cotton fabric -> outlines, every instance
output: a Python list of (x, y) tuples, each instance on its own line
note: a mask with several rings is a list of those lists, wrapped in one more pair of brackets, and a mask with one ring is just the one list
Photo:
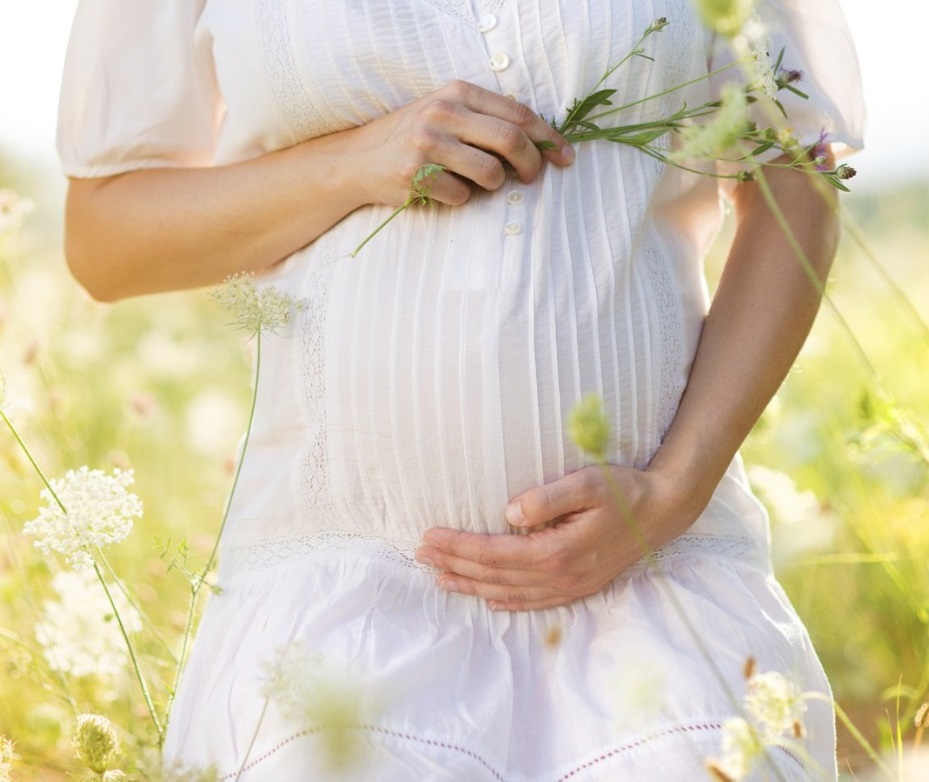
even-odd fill
[[(587, 393), (598, 393), (615, 427), (611, 461), (645, 468), (671, 424), (690, 369), (708, 302), (700, 262), (721, 221), (718, 181), (671, 169), (634, 150), (605, 142), (579, 145), (576, 162), (523, 185), (513, 176), (495, 193), (476, 192), (466, 206), (408, 209), (353, 259), (347, 254), (389, 214), (387, 206), (361, 208), (268, 274), (268, 281), (306, 303), (287, 330), (263, 336), (256, 417), (223, 542), (218, 594), (210, 599), (171, 719), (165, 756), (188, 765), (216, 765), (222, 780), (532, 780), (700, 779), (706, 759), (719, 753), (720, 725), (739, 712), (745, 659), (790, 676), (805, 690), (830, 693), (808, 636), (770, 571), (766, 512), (750, 492), (738, 458), (690, 531), (619, 577), (597, 594), (563, 608), (521, 613), (491, 612), (483, 601), (438, 590), (434, 572), (411, 558), (424, 530), (436, 525), (504, 535), (507, 500), (586, 464), (563, 430), (566, 413)], [(81, 0), (63, 84), (59, 147), (65, 173), (73, 177), (103, 177), (146, 167), (226, 165), (370, 121), (458, 78), (516, 97), (547, 117), (562, 117), (661, 15), (671, 24), (646, 44), (654, 63), (637, 57), (613, 76), (617, 102), (632, 103), (713, 71), (727, 61), (727, 48), (702, 28), (688, 0), (243, 0), (235, 4), (196, 0)], [(803, 69), (810, 101), (788, 100), (791, 125), (800, 138), (860, 147), (863, 121), (854, 55), (840, 12), (832, 0), (815, 5), (770, 1), (761, 10), (787, 67)], [(343, 681), (360, 699), (350, 730), (363, 750), (349, 771), (333, 770), (326, 753), (328, 731), (285, 715), (265, 694), (278, 654), (301, 649), (319, 665), (319, 681)], [(806, 754), (773, 751), (758, 778), (835, 778), (833, 714), (826, 704), (809, 704)], [(708, 100), (735, 71), (731, 70), (622, 113), (631, 122)]]

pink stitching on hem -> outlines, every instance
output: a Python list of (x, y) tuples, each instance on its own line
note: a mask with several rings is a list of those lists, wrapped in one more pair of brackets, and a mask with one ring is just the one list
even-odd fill
[[(632, 742), (618, 746), (578, 765), (558, 778), (554, 782), (566, 782), (584, 771), (607, 761), (622, 753), (642, 746), (662, 737), (674, 734), (721, 730), (721, 725), (713, 723), (702, 723), (689, 725), (681, 725), (650, 734)], [(482, 766), (499, 782), (507, 782), (506, 778), (491, 766), (489, 762), (475, 752), (464, 747), (435, 739), (430, 739), (405, 733), (374, 725), (356, 724), (345, 728), (375, 733), (460, 753), (474, 760)], [(220, 782), (233, 779), (259, 765), (293, 741), (319, 733), (323, 728), (308, 728), (288, 736), (266, 752), (250, 761), (236, 771), (230, 772), (220, 777)], [(801, 770), (805, 770), (805, 766), (795, 754), (788, 749), (781, 747), (775, 747), (794, 762)]]

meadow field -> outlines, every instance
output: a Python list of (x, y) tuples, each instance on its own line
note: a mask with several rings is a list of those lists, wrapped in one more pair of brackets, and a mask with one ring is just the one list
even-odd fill
[[(916, 182), (887, 191), (845, 197), (846, 212), (870, 251), (847, 230), (829, 285), (830, 300), (790, 376), (743, 448), (752, 483), (771, 512), (775, 570), (808, 627), (832, 682), (836, 700), (873, 747), (887, 758), (911, 751), (922, 738), (913, 720), (929, 695), (929, 273), (929, 182)], [(146, 510), (128, 539), (106, 552), (113, 572), (105, 574), (118, 594), (120, 581), (134, 597), (132, 637), (156, 714), (166, 706), (185, 629), (194, 575), (209, 557), (232, 480), (236, 447), (246, 425), (251, 395), (249, 349), (242, 333), (228, 327), (228, 318), (204, 292), (160, 295), (109, 305), (94, 303), (67, 274), (61, 250), (61, 192), (27, 171), (0, 165), (0, 189), (9, 188), (37, 202), (21, 230), (0, 231), (0, 367), (6, 383), (1, 407), (50, 479), (77, 468), (135, 470), (134, 487)], [(0, 734), (15, 740), (12, 780), (55, 782), (87, 773), (72, 749), (71, 728), (75, 714), (90, 711), (107, 715), (123, 739), (124, 768), (143, 779), (157, 735), (128, 658), (110, 647), (115, 623), (105, 603), (96, 616), (83, 617), (67, 599), (95, 584), (62, 586), (59, 561), (36, 550), (22, 526), (37, 516), (42, 482), (5, 425), (0, 433)], [(845, 727), (840, 727), (840, 759), (849, 779), (870, 773), (867, 753)], [(708, 266), (711, 279), (721, 264), (718, 250)], [(50, 656), (53, 641), (70, 647)]]

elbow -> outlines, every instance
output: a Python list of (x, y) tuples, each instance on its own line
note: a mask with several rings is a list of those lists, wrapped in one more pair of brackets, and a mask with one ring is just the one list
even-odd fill
[(65, 247), (65, 258), (69, 271), (73, 277), (96, 302), (109, 303), (115, 302), (125, 297), (112, 282), (112, 275), (105, 273), (105, 265), (99, 255), (79, 243), (70, 232), (66, 232)]

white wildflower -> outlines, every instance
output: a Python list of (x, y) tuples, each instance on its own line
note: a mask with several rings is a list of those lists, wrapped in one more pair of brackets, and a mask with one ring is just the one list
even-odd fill
[[(35, 630), (37, 640), (44, 650), (44, 655), (51, 669), (79, 677), (91, 676), (105, 678), (118, 675), (128, 663), (128, 650), (109, 601), (95, 573), (89, 570), (80, 572), (62, 571), (52, 579), (52, 586), (60, 600), (45, 600), (42, 619), (37, 624)], [(118, 588), (111, 588), (111, 594), (127, 633), (139, 632), (142, 628), (141, 617)]]
[(709, 760), (708, 770), (718, 779), (730, 782), (739, 782), (747, 777), (757, 760), (764, 751), (764, 746), (754, 727), (743, 718), (732, 718), (724, 722), (722, 729), (722, 757)]
[(224, 308), (229, 310), (234, 316), (233, 324), (251, 333), (262, 331), (271, 331), (286, 326), (289, 322), (294, 310), (302, 308), (303, 303), (271, 286), (259, 290), (250, 276), (245, 274), (238, 274), (227, 279), (225, 283), (212, 292), (211, 296)]
[(8, 189), (0, 189), (0, 235), (17, 230), (21, 225), (27, 216), (35, 210), (35, 204), (30, 200), (21, 197), (13, 191)]
[(93, 771), (98, 774), (104, 774), (119, 751), (120, 743), (117, 735), (109, 720), (99, 715), (91, 714), (80, 714), (76, 719), (76, 727), (73, 738), (73, 744), (79, 758)]
[(176, 762), (170, 766), (159, 769), (158, 782), (219, 782), (219, 774), (213, 767), (205, 768), (201, 768), (184, 766)]
[(341, 670), (326, 660), (309, 652), (303, 645), (294, 643), (279, 652), (276, 660), (265, 668), (267, 679), (264, 694), (275, 703), (283, 716), (301, 726), (319, 729), (330, 766), (343, 769), (350, 763), (358, 759), (358, 735), (357, 726), (363, 722), (361, 693), (347, 671)]
[(773, 44), (771, 37), (760, 30), (749, 39), (749, 47), (750, 51), (749, 66), (752, 86), (761, 88), (769, 99), (775, 100), (777, 96), (778, 86), (773, 63), (771, 59), (771, 51)]
[(747, 690), (744, 700), (747, 712), (758, 728), (764, 741), (773, 742), (787, 735), (797, 738), (803, 736), (803, 716), (806, 710), (806, 704), (798, 687), (779, 672), (771, 671), (751, 676), (748, 681)]
[(667, 156), (673, 161), (693, 159), (716, 159), (725, 158), (739, 143), (750, 126), (748, 110), (748, 101), (743, 88), (729, 83), (722, 88), (719, 106), (706, 124), (686, 127), (681, 130), (682, 147)]
[(133, 526), (133, 519), (142, 516), (142, 503), (136, 495), (125, 489), (135, 481), (133, 471), (114, 470), (110, 477), (99, 470), (89, 470), (86, 466), (77, 471), (68, 471), (63, 479), (49, 481), (61, 504), (46, 487), (40, 494), (46, 505), (40, 508), (38, 517), (24, 526), (24, 533), (37, 536), (35, 546), (45, 553), (53, 550), (63, 555), (68, 563), (76, 570), (93, 566), (92, 549), (119, 542), (128, 536)]
[(11, 774), (14, 746), (11, 740), (0, 734), (0, 782), (11, 782)]

